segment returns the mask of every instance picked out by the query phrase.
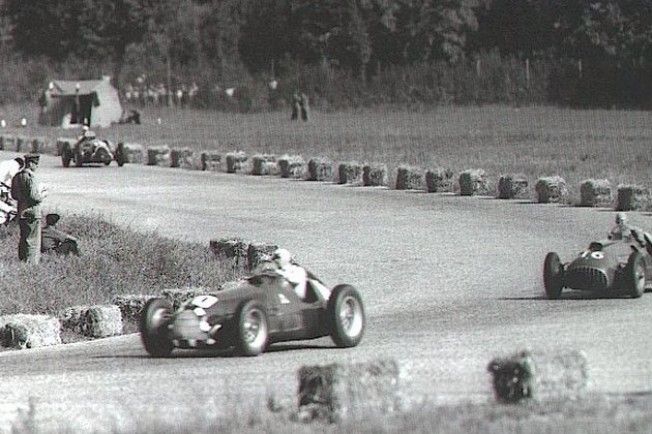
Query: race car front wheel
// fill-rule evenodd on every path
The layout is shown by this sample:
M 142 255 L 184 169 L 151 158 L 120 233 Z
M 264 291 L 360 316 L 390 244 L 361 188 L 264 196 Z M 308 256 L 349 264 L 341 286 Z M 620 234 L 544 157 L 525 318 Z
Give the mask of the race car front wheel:
M 628 259 L 628 262 L 625 268 L 625 276 L 626 288 L 629 295 L 634 298 L 638 298 L 642 296 L 645 290 L 646 279 L 645 274 L 645 265 L 644 258 L 641 252 L 636 251 L 631 253 Z
M 165 357 L 169 356 L 173 349 L 173 344 L 167 337 L 165 328 L 172 313 L 172 304 L 165 299 L 155 298 L 148 301 L 144 307 L 140 319 L 139 328 L 143 344 L 147 352 L 153 357 Z
M 62 164 L 64 168 L 68 168 L 73 157 L 72 155 L 72 151 L 69 144 L 66 143 L 62 148 L 61 153 Z
M 255 300 L 251 300 L 242 304 L 238 311 L 236 318 L 236 326 L 235 347 L 237 354 L 245 356 L 254 356 L 258 355 L 264 351 L 268 342 L 268 325 L 266 312 L 262 304 Z
M 356 289 L 349 285 L 338 285 L 333 290 L 329 298 L 327 309 L 329 319 L 331 323 L 331 338 L 338 347 L 353 347 L 358 345 L 364 335 L 365 327 L 365 316 L 364 309 L 361 297 Z
M 554 252 L 551 252 L 546 255 L 544 262 L 543 276 L 544 280 L 544 286 L 546 294 L 549 299 L 558 299 L 561 294 L 563 286 L 563 268 L 558 254 Z

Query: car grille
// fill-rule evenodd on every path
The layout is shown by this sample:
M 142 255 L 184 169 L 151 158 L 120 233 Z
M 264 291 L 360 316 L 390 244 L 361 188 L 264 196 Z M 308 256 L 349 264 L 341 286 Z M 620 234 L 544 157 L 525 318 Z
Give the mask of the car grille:
M 566 276 L 566 286 L 574 289 L 585 290 L 605 290 L 608 286 L 608 279 L 606 273 L 598 269 L 590 267 L 577 267 L 569 270 Z

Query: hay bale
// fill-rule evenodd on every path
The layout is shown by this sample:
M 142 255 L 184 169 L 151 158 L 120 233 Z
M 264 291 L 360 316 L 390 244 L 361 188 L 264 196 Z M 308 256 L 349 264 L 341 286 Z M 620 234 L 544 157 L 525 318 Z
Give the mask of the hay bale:
M 253 270 L 262 262 L 270 260 L 273 252 L 279 247 L 274 244 L 258 242 L 253 242 L 249 244 L 247 251 L 247 266 L 249 270 Z
M 421 168 L 410 166 L 402 165 L 397 168 L 396 185 L 396 190 L 419 190 L 423 189 L 423 172 Z
M 16 143 L 16 137 L 11 135 L 3 135 L 2 138 L 2 149 L 8 151 L 12 151 L 15 149 Z
M 333 175 L 333 162 L 326 157 L 316 157 L 310 159 L 308 163 L 308 181 L 332 181 Z
M 338 169 L 339 184 L 345 184 L 356 185 L 358 186 L 363 185 L 363 164 L 356 162 L 345 162 L 339 164 Z
M 476 194 L 486 194 L 489 190 L 485 171 L 482 169 L 469 169 L 460 173 L 459 177 L 460 195 L 465 196 L 470 196 Z
M 342 364 L 338 363 L 321 366 L 304 366 L 299 369 L 298 374 L 299 385 L 298 392 L 298 415 L 299 419 L 306 421 L 316 418 L 321 418 L 336 421 L 345 418 L 359 418 L 382 414 L 400 409 L 401 404 L 399 396 L 399 391 L 401 375 L 397 362 L 393 360 L 379 360 L 365 363 Z
M 507 357 L 501 357 L 493 359 L 486 368 L 493 375 L 492 382 L 496 399 L 501 402 L 510 403 L 515 403 L 525 399 L 547 400 L 574 399 L 582 395 L 586 390 L 588 379 L 588 370 L 586 357 L 582 352 L 570 351 L 552 353 L 538 352 L 532 352 L 526 350 Z
M 588 179 L 580 182 L 580 206 L 586 207 L 609 206 L 612 204 L 612 190 L 610 181 L 606 179 Z
M 285 155 L 280 157 L 278 161 L 278 165 L 280 170 L 281 177 L 284 178 L 300 179 L 303 178 L 306 170 L 306 165 L 305 161 L 303 157 L 299 155 Z
M 122 318 L 126 320 L 138 320 L 145 305 L 149 300 L 155 297 L 154 295 L 136 294 L 123 294 L 119 295 L 116 295 L 111 302 L 119 308 Z
M 252 169 L 251 174 L 258 176 L 271 175 L 275 175 L 279 172 L 277 163 L 275 155 L 262 154 L 258 154 L 252 157 Z
M 617 189 L 617 198 L 615 207 L 617 211 L 644 210 L 650 209 L 652 204 L 652 197 L 648 188 L 637 185 L 626 185 L 620 184 Z
M 78 333 L 82 333 L 82 325 L 85 319 L 86 313 L 91 306 L 85 305 L 79 305 L 66 308 L 60 313 L 58 317 L 61 324 L 62 329 L 73 331 Z
M 388 170 L 386 165 L 381 163 L 372 163 L 370 164 L 366 164 L 363 168 L 363 186 L 388 186 Z
M 436 192 L 449 192 L 453 190 L 453 171 L 449 169 L 439 168 L 434 169 L 426 170 L 425 177 L 426 191 L 431 193 Z
M 538 179 L 535 188 L 538 203 L 552 203 L 550 202 L 558 203 L 562 202 L 568 197 L 568 191 L 566 182 L 561 176 L 552 176 L 550 177 L 542 177 Z
M 72 138 L 65 138 L 61 137 L 56 140 L 55 144 L 56 150 L 56 156 L 61 156 L 62 152 L 62 149 L 67 145 L 71 147 L 69 148 L 72 148 L 76 142 L 76 139 Z
M 60 330 L 61 326 L 57 318 L 47 315 L 38 315 L 16 314 L 0 317 L 0 337 L 2 346 L 22 349 L 31 348 L 61 344 Z
M 186 288 L 174 288 L 164 289 L 160 294 L 168 300 L 169 300 L 172 305 L 174 310 L 178 309 L 186 302 L 193 299 L 198 296 L 208 294 L 212 291 L 204 287 L 188 287 Z
M 217 152 L 213 151 L 205 151 L 201 153 L 201 158 L 202 170 L 207 171 L 220 171 L 222 167 L 222 155 Z
M 83 335 L 91 337 L 100 338 L 118 335 L 122 334 L 123 327 L 120 309 L 115 305 L 96 305 L 88 307 L 83 318 L 81 326 L 81 331 Z
M 159 146 L 147 147 L 147 165 L 152 166 L 171 167 L 171 151 L 168 146 L 162 145 L 164 146 Z
M 528 182 L 527 177 L 523 174 L 505 174 L 500 176 L 498 184 L 498 198 L 503 199 L 526 198 L 528 195 Z
M 201 159 L 201 155 L 196 153 L 188 148 L 178 148 L 170 150 L 170 163 L 171 167 L 175 168 L 179 168 L 187 170 L 203 170 L 203 163 Z
M 22 136 L 17 136 L 15 139 L 15 149 L 13 149 L 17 152 L 30 152 L 31 144 L 31 143 L 26 137 Z
M 226 154 L 226 159 L 227 173 L 236 173 L 243 170 L 248 158 L 244 151 L 237 151 L 235 152 L 230 152 Z
M 220 259 L 231 262 L 232 267 L 235 268 L 246 267 L 248 262 L 248 244 L 239 238 L 225 238 L 217 240 L 210 240 L 209 245 L 211 251 Z
M 136 143 L 131 143 L 127 142 L 123 144 L 125 159 L 125 163 L 138 164 L 143 164 L 145 160 L 145 155 L 146 153 L 143 145 Z

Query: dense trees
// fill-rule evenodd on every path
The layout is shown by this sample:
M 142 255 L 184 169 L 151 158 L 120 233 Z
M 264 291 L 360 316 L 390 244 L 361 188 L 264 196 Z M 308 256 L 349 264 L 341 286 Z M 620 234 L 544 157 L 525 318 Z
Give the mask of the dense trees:
M 18 54 L 25 60 L 43 58 L 56 65 L 70 64 L 81 59 L 97 62 L 119 84 L 122 77 L 130 81 L 143 74 L 169 86 L 188 77 L 204 83 L 232 83 L 245 77 L 286 77 L 296 81 L 304 67 L 333 72 L 360 86 L 373 88 L 374 83 L 400 71 L 395 77 L 426 70 L 425 65 L 437 65 L 437 71 L 474 70 L 480 74 L 478 59 L 500 59 L 502 71 L 491 80 L 508 80 L 510 68 L 526 60 L 543 65 L 548 99 L 582 105 L 598 87 L 602 94 L 596 101 L 600 104 L 626 103 L 632 105 L 648 105 L 652 99 L 652 0 L 320 0 L 77 0 L 50 0 L 46 2 L 31 2 L 20 0 L 0 0 L 2 48 Z M 425 81 L 441 80 L 448 74 L 441 72 L 434 78 L 423 77 Z

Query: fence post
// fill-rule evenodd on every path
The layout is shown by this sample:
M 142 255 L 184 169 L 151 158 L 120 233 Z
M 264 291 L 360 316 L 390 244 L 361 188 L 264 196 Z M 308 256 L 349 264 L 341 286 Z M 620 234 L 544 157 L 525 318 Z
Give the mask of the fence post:
M 481 76 L 481 60 L 478 58 L 476 61 L 476 74 L 478 78 Z
M 530 86 L 530 67 L 529 58 L 526 58 L 525 61 L 525 71 L 526 81 L 526 85 L 529 90 Z
M 582 59 L 579 59 L 578 62 L 578 69 L 579 77 L 581 80 L 583 72 L 582 67 Z

